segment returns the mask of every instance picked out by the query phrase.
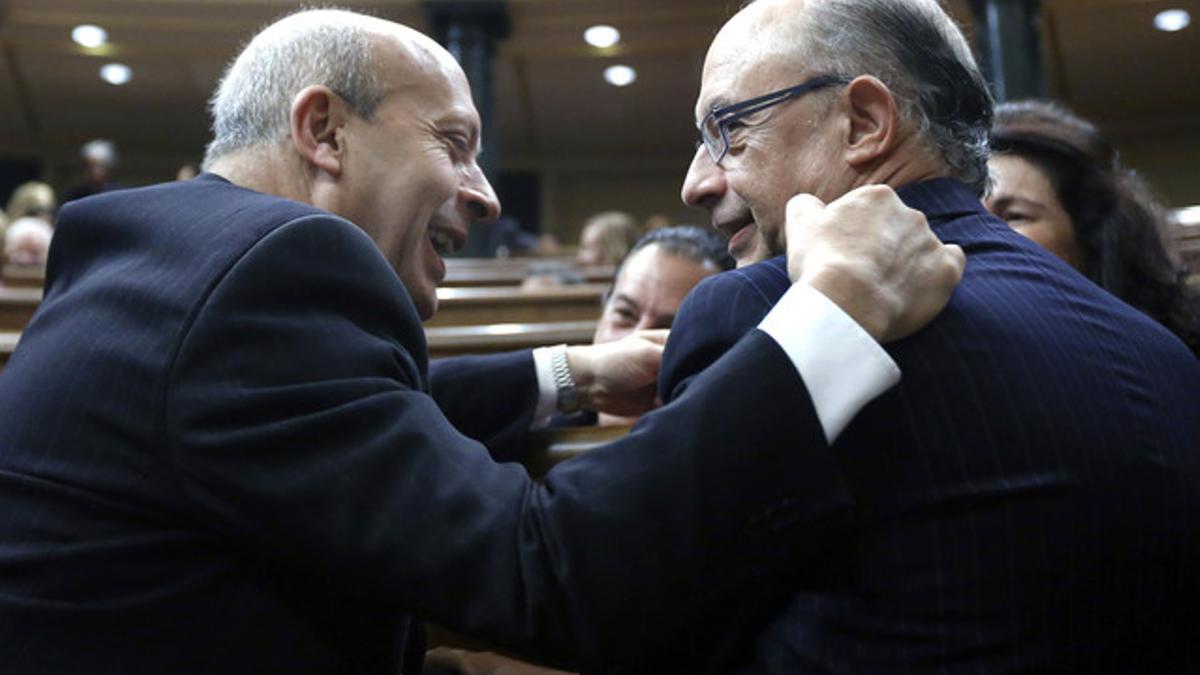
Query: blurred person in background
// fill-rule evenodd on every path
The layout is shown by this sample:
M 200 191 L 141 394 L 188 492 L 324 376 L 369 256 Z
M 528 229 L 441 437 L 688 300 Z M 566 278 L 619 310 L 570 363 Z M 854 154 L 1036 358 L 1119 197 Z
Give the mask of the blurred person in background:
M 176 174 L 176 180 L 182 181 L 185 180 L 189 180 L 197 176 L 198 172 L 196 166 L 190 163 L 181 165 Z
M 31 181 L 20 185 L 14 192 L 8 203 L 6 211 L 11 222 L 4 232 L 4 254 L 7 261 L 14 264 L 36 266 L 45 264 L 53 232 L 54 217 L 57 210 L 57 201 L 53 188 L 42 182 Z
M 1097 284 L 1167 327 L 1187 344 L 1193 353 L 1200 354 L 1200 296 L 1187 285 L 1189 269 L 1175 260 L 1167 248 L 1173 223 L 1165 206 L 1156 199 L 1145 182 L 1135 172 L 1121 165 L 1118 154 L 1093 124 L 1054 102 L 1025 101 L 999 104 L 991 143 L 994 154 L 988 163 L 995 183 L 986 203 L 990 211 L 1088 277 Z
M 666 228 L 672 226 L 673 222 L 671 218 L 661 213 L 657 213 L 648 217 L 643 223 L 642 228 L 644 232 L 648 233 L 658 229 Z
M 112 180 L 112 174 L 118 163 L 117 147 L 111 140 L 97 139 L 84 144 L 81 149 L 84 171 L 84 181 L 80 184 L 74 186 L 67 191 L 64 203 L 119 188 Z
M 617 211 L 600 212 L 588 219 L 581 232 L 577 262 L 582 266 L 614 265 L 626 255 L 642 234 L 635 220 L 628 213 Z

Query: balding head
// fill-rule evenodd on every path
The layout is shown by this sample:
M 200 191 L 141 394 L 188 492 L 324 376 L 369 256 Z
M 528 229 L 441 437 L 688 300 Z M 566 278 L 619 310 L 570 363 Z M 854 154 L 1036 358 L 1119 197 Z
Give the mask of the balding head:
M 299 92 L 310 86 L 324 86 L 336 93 L 358 114 L 369 121 L 383 98 L 393 90 L 424 83 L 433 73 L 444 79 L 462 72 L 449 54 L 432 39 L 406 26 L 341 9 L 304 10 L 280 19 L 257 34 L 230 65 L 210 102 L 214 137 L 206 152 L 205 167 L 209 168 L 214 160 L 238 151 L 283 142 L 289 135 L 291 105 Z
M 993 102 L 963 33 L 936 0 L 754 0 L 732 22 L 752 24 L 762 33 L 753 48 L 762 53 L 764 64 L 773 61 L 779 66 L 840 74 L 845 76 L 872 75 L 886 84 L 896 96 L 903 117 L 913 124 L 948 167 L 947 173 L 975 187 L 982 196 L 986 186 L 987 137 L 993 114 Z
M 955 177 L 983 193 L 987 180 L 987 137 L 992 115 L 991 98 L 961 33 L 935 0 L 758 0 L 747 5 L 720 30 L 707 53 L 695 115 L 705 142 L 694 156 L 681 192 L 684 202 L 710 211 L 714 227 L 729 239 L 729 250 L 741 265 L 782 253 L 786 203 L 794 194 L 807 193 L 829 202 L 862 185 L 881 183 L 896 187 L 941 176 Z
M 420 316 L 427 319 L 436 310 L 436 287 L 445 275 L 443 256 L 463 246 L 471 223 L 496 219 L 500 204 L 477 162 L 480 140 L 480 122 L 465 75 L 450 54 L 428 37 L 402 25 L 342 10 L 312 10 L 291 15 L 261 31 L 232 63 L 212 100 L 215 137 L 208 149 L 204 169 L 248 189 L 307 203 L 342 217 L 366 231 L 403 282 Z

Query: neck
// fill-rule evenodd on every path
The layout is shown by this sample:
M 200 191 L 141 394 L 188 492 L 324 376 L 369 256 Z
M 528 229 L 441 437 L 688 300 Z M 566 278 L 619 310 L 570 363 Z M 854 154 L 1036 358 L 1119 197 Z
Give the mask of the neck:
M 882 184 L 896 189 L 911 184 L 941 177 L 951 176 L 950 170 L 935 150 L 916 134 L 907 134 L 887 156 L 864 168 L 857 176 L 853 187 Z
M 313 203 L 309 182 L 302 171 L 290 157 L 276 149 L 264 149 L 259 147 L 222 156 L 209 164 L 206 171 L 217 175 L 240 187 L 309 204 Z

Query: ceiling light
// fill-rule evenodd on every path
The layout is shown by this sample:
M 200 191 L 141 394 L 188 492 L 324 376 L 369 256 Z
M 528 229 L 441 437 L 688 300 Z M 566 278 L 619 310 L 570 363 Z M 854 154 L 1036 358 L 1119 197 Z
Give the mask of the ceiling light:
M 1181 208 L 1175 211 L 1175 216 L 1178 223 L 1182 225 L 1193 226 L 1200 226 L 1200 205 Z
M 100 70 L 100 74 L 101 78 L 113 85 L 119 86 L 128 83 L 132 77 L 132 69 L 126 65 L 118 63 L 110 63 L 103 66 Z
M 1172 32 L 1178 31 L 1187 27 L 1190 23 L 1190 15 L 1186 10 L 1180 9 L 1171 9 L 1160 12 L 1155 16 L 1154 23 L 1155 27 L 1161 31 Z
M 609 83 L 618 87 L 623 87 L 633 83 L 637 77 L 636 70 L 626 65 L 614 65 L 605 69 L 604 74 L 604 79 Z
M 96 25 L 85 24 L 77 26 L 71 31 L 71 36 L 74 42 L 86 48 L 96 48 L 106 44 L 108 37 L 106 30 Z
M 596 25 L 585 30 L 584 35 L 585 41 L 591 46 L 599 48 L 608 48 L 613 46 L 620 42 L 620 33 L 616 28 L 606 25 Z

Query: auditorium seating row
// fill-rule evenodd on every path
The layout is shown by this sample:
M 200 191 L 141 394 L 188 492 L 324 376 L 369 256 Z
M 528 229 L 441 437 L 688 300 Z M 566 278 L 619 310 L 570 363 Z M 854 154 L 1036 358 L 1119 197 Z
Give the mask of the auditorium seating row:
M 486 354 L 558 344 L 585 344 L 590 342 L 595 331 L 596 322 L 592 320 L 540 323 L 513 323 L 470 326 L 429 327 L 425 330 L 430 358 L 436 358 L 474 354 Z M 0 370 L 4 366 L 16 345 L 20 335 L 20 330 L 1 329 L 0 334 Z
M 525 290 L 514 287 L 438 288 L 439 309 L 433 319 L 427 322 L 427 327 L 471 326 L 479 327 L 498 322 L 511 324 L 595 321 L 600 312 L 602 298 L 607 286 L 603 284 L 579 284 L 535 290 Z M 41 302 L 42 292 L 41 288 L 20 288 L 0 287 L 0 330 L 18 331 L 24 328 Z

